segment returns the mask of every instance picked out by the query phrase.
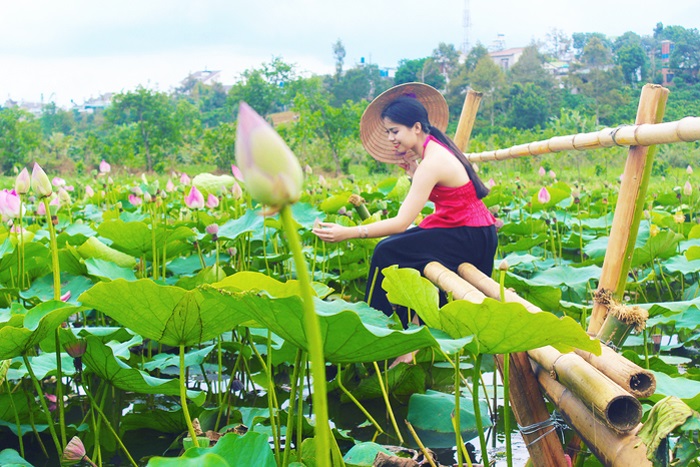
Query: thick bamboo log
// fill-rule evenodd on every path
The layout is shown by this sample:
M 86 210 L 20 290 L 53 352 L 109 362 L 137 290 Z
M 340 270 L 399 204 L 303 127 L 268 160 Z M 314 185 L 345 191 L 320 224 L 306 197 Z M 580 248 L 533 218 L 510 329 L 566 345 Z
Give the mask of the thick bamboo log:
M 473 128 L 478 110 L 483 94 L 473 90 L 468 90 L 465 99 L 455 135 L 453 140 L 458 148 L 462 151 L 466 151 L 470 138 L 471 133 Z
M 617 431 L 627 431 L 632 429 L 640 422 L 642 415 L 641 404 L 635 398 L 609 378 L 588 363 L 581 357 L 575 353 L 563 354 L 550 346 L 528 351 L 528 355 L 542 367 L 556 375 L 557 380 L 570 389 L 585 401 L 604 422 Z M 494 298 L 499 298 L 499 284 L 468 263 L 463 263 L 458 269 L 460 276 L 473 285 L 487 296 Z M 532 313 L 541 312 L 539 308 L 523 299 L 511 291 L 506 291 L 506 301 L 513 301 L 521 303 Z
M 637 145 L 630 147 L 622 179 L 609 239 L 597 292 L 604 290 L 612 292 L 614 298 L 620 300 L 625 290 L 627 276 L 631 262 L 638 229 L 645 203 L 645 197 L 652 166 L 654 151 L 650 151 L 648 146 Z M 642 124 L 660 122 L 663 116 L 669 91 L 661 86 L 648 84 L 643 87 L 637 112 L 636 123 L 641 128 Z M 608 307 L 595 301 L 587 330 L 591 334 L 597 334 L 605 319 Z
M 514 146 L 509 148 L 473 153 L 465 153 L 466 158 L 473 162 L 497 161 L 521 157 L 542 155 L 564 151 L 600 149 L 615 146 L 647 146 L 700 140 L 700 117 L 686 117 L 677 121 L 662 123 L 646 122 L 614 128 L 605 128 L 595 132 L 553 137 L 547 140 L 533 142 Z
M 588 409 L 585 404 L 564 386 L 553 379 L 548 372 L 541 368 L 536 368 L 535 372 L 540 385 L 544 390 L 548 398 L 557 406 L 560 413 L 568 424 L 579 434 L 591 451 L 604 466 L 627 466 L 642 467 L 653 465 L 646 457 L 646 446 L 636 434 L 640 425 L 633 430 L 624 434 L 616 432 L 599 421 Z
M 576 350 L 576 353 L 626 391 L 637 398 L 648 397 L 655 392 L 656 384 L 654 376 L 651 372 L 636 365 L 608 347 L 603 344 L 601 357 L 588 352 Z M 459 266 L 459 275 L 487 296 L 492 297 L 499 297 L 499 284 L 467 262 Z M 540 309 L 510 290 L 505 289 L 505 301 L 521 303 L 529 312 L 540 312 Z
M 656 387 L 655 376 L 649 371 L 640 367 L 603 344 L 601 356 L 597 356 L 591 353 L 577 349 L 576 353 L 589 363 L 611 379 L 621 387 L 637 398 L 646 398 L 654 394 Z
M 510 369 L 510 396 L 511 404 L 517 423 L 522 427 L 536 425 L 549 420 L 550 414 L 545 404 L 544 398 L 535 377 L 528 356 L 523 352 L 511 354 Z M 522 433 L 534 466 L 542 466 L 566 467 L 567 463 L 564 456 L 564 452 L 556 432 L 552 431 L 550 427 L 545 427 L 529 434 Z M 452 294 L 454 299 L 465 299 L 479 304 L 484 300 L 484 295 L 453 272 L 436 262 L 428 263 L 424 271 L 424 275 L 441 289 Z M 498 365 L 502 372 L 503 355 L 497 355 Z

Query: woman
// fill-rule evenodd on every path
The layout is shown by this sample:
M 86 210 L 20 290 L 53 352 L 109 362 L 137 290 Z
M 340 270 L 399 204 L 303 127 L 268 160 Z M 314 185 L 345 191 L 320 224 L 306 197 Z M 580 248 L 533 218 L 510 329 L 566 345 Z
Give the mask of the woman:
M 396 311 L 405 327 L 408 321 L 406 310 L 394 310 L 381 286 L 383 268 L 394 265 L 404 268 L 414 268 L 421 272 L 430 261 L 437 261 L 455 272 L 461 263 L 469 262 L 486 274 L 491 275 L 497 243 L 495 219 L 481 200 L 489 192 L 463 154 L 445 134 L 449 112 L 445 99 L 436 89 L 421 83 L 407 83 L 390 89 L 379 96 L 365 110 L 360 123 L 361 139 L 366 150 L 379 161 L 398 164 L 412 179 L 410 190 L 395 217 L 356 227 L 347 227 L 332 223 L 320 223 L 312 232 L 326 242 L 337 242 L 354 238 L 388 237 L 378 243 L 373 253 L 365 298 L 371 306 L 389 315 Z M 417 227 L 409 228 L 429 199 L 435 206 L 434 213 L 426 217 Z

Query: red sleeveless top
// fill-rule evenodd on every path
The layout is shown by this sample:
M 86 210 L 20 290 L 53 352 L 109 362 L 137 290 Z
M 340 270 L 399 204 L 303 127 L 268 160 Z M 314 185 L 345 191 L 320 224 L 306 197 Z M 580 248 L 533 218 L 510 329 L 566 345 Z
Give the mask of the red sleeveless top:
M 436 207 L 434 213 L 426 216 L 418 226 L 422 228 L 449 228 L 466 226 L 473 227 L 482 227 L 494 225 L 496 221 L 494 217 L 482 201 L 478 198 L 473 184 L 470 181 L 460 187 L 447 187 L 439 185 L 435 185 L 429 197 Z M 424 144 L 424 151 L 429 141 L 434 141 L 444 147 L 447 147 L 432 136 L 428 136 Z

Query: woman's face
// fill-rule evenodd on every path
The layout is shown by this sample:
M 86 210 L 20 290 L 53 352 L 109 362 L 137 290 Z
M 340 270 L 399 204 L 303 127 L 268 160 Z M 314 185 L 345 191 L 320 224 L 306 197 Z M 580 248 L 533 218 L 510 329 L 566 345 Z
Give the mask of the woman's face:
M 404 125 L 394 122 L 386 116 L 383 121 L 388 140 L 392 143 L 397 154 L 397 155 L 401 155 L 415 148 L 418 142 L 418 133 L 420 133 L 420 126 L 417 122 L 413 127 L 408 127 Z

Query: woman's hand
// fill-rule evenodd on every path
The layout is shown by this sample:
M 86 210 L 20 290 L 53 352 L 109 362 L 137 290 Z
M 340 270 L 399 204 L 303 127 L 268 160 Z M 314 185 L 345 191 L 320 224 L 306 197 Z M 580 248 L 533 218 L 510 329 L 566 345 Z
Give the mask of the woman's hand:
M 313 227 L 312 231 L 317 237 L 326 242 L 333 243 L 339 242 L 351 238 L 352 228 L 347 227 L 332 223 L 319 222 Z
M 406 174 L 410 177 L 413 177 L 416 169 L 417 169 L 418 165 L 417 160 L 413 159 L 404 159 L 396 165 L 400 167 L 405 170 Z

